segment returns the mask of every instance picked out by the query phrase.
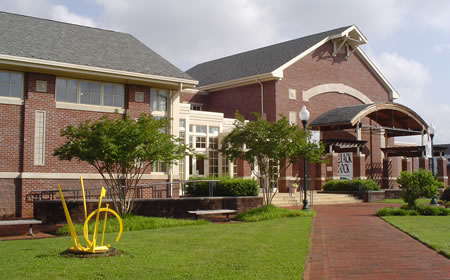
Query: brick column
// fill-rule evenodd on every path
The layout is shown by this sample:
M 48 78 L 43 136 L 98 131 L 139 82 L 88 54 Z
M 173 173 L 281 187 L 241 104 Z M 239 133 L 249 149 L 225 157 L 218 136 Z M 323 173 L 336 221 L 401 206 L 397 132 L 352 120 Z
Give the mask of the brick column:
M 329 161 L 328 162 L 326 165 L 326 179 L 327 181 L 332 180 L 337 180 L 339 179 L 338 174 L 338 154 L 336 153 L 332 153 L 328 154 L 328 156 Z
M 242 159 L 237 159 L 237 177 L 247 177 L 251 176 L 251 171 L 250 164 L 246 161 Z
M 447 163 L 447 159 L 444 157 L 438 157 L 437 160 L 437 180 L 444 183 L 444 188 L 448 186 L 448 182 Z
M 327 175 L 326 168 L 326 164 L 324 163 L 315 163 L 315 169 L 314 188 L 312 189 L 318 190 L 322 190 L 324 183 L 325 185 L 326 177 L 326 173 Z
M 419 170 L 420 168 L 428 171 L 430 170 L 429 167 L 429 162 L 427 157 L 420 157 L 419 160 Z
M 411 158 L 403 158 L 402 161 L 401 171 L 405 171 L 412 172 L 412 162 Z
M 365 154 L 361 153 L 354 153 L 353 156 L 353 178 L 356 179 L 366 179 L 365 168 Z
M 400 160 L 398 157 L 393 157 L 391 158 L 384 158 L 383 161 L 383 173 L 382 184 L 382 188 L 390 189 L 399 187 L 398 186 L 397 181 L 396 181 L 400 174 L 401 169 L 401 165 Z

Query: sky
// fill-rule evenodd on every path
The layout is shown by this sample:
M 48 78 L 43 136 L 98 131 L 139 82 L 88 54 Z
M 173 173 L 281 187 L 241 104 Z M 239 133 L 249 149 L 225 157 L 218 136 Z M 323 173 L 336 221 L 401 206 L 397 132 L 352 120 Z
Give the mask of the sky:
M 450 77 L 450 1 L 444 0 L 337 0 L 213 0 L 80 0 L 74 1 L 52 0 L 2 0 L 0 9 L 4 11 L 129 33 L 134 36 L 182 70 L 187 70 L 198 63 L 340 27 L 355 24 L 369 41 L 361 47 L 401 96 L 396 102 L 406 105 L 415 111 L 428 123 L 433 123 L 436 128 L 434 143 L 450 144 L 450 91 L 447 87 Z M 416 138 L 404 141 L 420 141 Z

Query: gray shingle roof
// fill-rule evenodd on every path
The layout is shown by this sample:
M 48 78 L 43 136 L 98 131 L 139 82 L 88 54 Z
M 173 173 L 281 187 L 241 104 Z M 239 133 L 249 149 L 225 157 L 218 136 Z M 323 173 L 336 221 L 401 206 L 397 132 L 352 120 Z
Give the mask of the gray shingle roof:
M 359 113 L 366 108 L 370 106 L 375 105 L 373 103 L 371 104 L 365 104 L 345 107 L 341 107 L 333 109 L 319 116 L 310 123 L 310 126 L 315 127 L 328 124 L 345 124 L 350 123 L 353 118 Z
M 269 73 L 275 70 L 287 62 L 316 44 L 328 36 L 340 33 L 347 30 L 350 26 L 340 28 L 308 36 L 253 50 L 199 64 L 186 71 L 191 76 L 199 81 L 199 86 L 203 86 L 251 76 L 260 74 Z
M 94 28 L 20 15 L 3 12 L 0 12 L 0 54 L 53 61 L 118 70 L 192 80 L 190 76 L 176 67 L 135 38 L 129 34 Z

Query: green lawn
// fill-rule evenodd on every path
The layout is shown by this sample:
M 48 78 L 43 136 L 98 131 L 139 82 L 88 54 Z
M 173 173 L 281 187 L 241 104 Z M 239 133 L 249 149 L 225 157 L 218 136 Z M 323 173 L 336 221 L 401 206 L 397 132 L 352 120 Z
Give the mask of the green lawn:
M 404 199 L 386 199 L 382 201 L 378 201 L 377 203 L 385 203 L 400 204 L 404 204 L 406 203 L 402 200 Z M 418 199 L 417 202 L 419 204 L 430 204 L 431 199 L 427 198 L 423 198 L 425 199 Z
M 407 233 L 418 240 L 442 254 L 450 258 L 450 216 L 384 216 L 383 219 L 394 226 Z
M 63 237 L 47 239 L 0 242 L 0 269 L 2 279 L 173 279 L 300 279 L 302 274 L 308 246 L 312 217 L 294 217 L 251 223 L 210 224 L 125 232 L 119 243 L 111 244 L 124 253 L 120 256 L 90 259 L 78 259 L 62 257 L 58 254 L 71 245 L 70 237 Z M 105 236 L 112 242 L 115 234 L 111 233 Z

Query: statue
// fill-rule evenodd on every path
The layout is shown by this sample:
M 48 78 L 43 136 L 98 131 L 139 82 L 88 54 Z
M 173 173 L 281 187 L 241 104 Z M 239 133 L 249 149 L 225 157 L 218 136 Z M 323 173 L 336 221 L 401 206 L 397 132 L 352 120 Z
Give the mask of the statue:
M 118 242 L 122 233 L 123 228 L 122 221 L 120 217 L 117 212 L 109 208 L 109 204 L 106 204 L 106 207 L 101 208 L 101 202 L 106 193 L 105 188 L 102 186 L 97 209 L 88 215 L 87 216 L 87 211 L 84 187 L 83 180 L 80 175 L 80 181 L 83 200 L 84 213 L 85 219 L 83 226 L 83 235 L 87 245 L 86 247 L 81 245 L 79 241 L 75 230 L 65 201 L 59 184 L 57 185 L 61 199 L 65 214 L 66 218 L 69 228 L 73 245 L 69 250 L 74 252 L 91 253 L 93 254 L 98 253 L 104 253 L 109 251 L 110 245 L 103 246 L 104 241 L 104 237 L 108 212 L 115 216 L 119 223 L 119 231 L 116 237 L 115 241 Z M 97 236 L 98 224 L 101 212 L 104 212 L 104 221 L 100 245 L 97 245 Z M 88 223 L 90 219 L 95 216 L 95 223 L 93 236 L 91 241 L 89 238 L 88 229 Z

